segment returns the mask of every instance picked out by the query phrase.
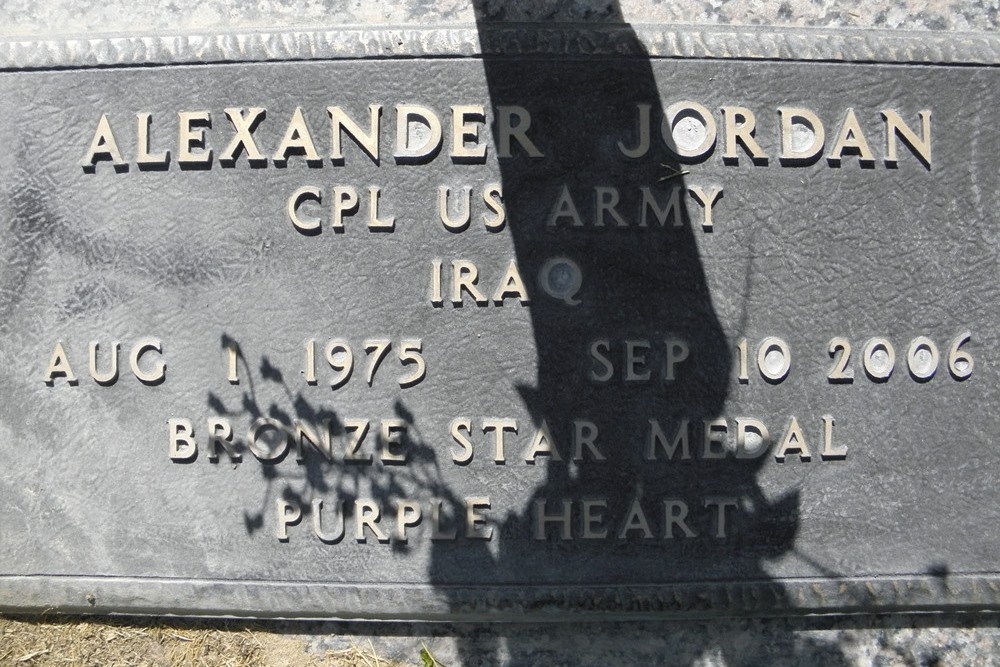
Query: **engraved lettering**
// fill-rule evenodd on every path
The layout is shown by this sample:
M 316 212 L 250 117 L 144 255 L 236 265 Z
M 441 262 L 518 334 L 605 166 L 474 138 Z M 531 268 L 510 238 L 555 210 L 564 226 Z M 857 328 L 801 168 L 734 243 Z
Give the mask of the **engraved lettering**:
M 279 541 L 286 542 L 289 540 L 288 527 L 292 525 L 296 525 L 301 521 L 302 515 L 301 507 L 295 503 L 281 499 L 276 499 L 277 517 L 277 523 L 276 536 Z
M 534 465 L 538 456 L 550 456 L 552 461 L 558 462 L 562 460 L 557 448 L 555 446 L 549 429 L 547 423 L 543 420 L 539 427 L 537 428 L 533 437 L 529 448 L 525 455 L 525 462 Z
M 282 140 L 273 156 L 273 161 L 276 166 L 283 167 L 287 165 L 289 156 L 304 156 L 307 163 L 313 166 L 319 166 L 322 162 L 313 142 L 312 135 L 302 111 L 301 107 L 296 107 L 289 122 Z
M 607 500 L 584 500 L 581 502 L 583 522 L 583 531 L 581 537 L 584 539 L 603 539 L 608 537 L 608 531 L 604 523 L 604 518 L 603 511 L 607 509 Z
M 245 152 L 248 163 L 252 166 L 263 166 L 267 165 L 267 159 L 260 151 L 253 136 L 254 132 L 266 116 L 266 109 L 258 107 L 254 107 L 247 110 L 245 116 L 242 109 L 236 108 L 225 108 L 225 114 L 230 121 L 236 133 L 226 148 L 219 155 L 219 163 L 226 167 L 235 166 L 239 156 Z
M 930 126 L 931 116 L 931 110 L 924 110 L 917 112 L 921 122 L 921 134 L 920 138 L 908 127 L 897 112 L 893 110 L 886 109 L 880 112 L 885 121 L 887 149 L 886 165 L 890 167 L 897 167 L 898 161 L 896 138 L 901 138 L 915 156 L 930 170 L 932 162 L 931 141 L 931 130 Z
M 848 446 L 835 447 L 833 443 L 833 434 L 834 418 L 830 415 L 825 415 L 822 417 L 823 427 L 823 448 L 821 454 L 822 460 L 840 460 L 845 459 L 848 453 Z
M 324 529 L 323 514 L 323 507 L 324 503 L 323 499 L 314 499 L 311 504 L 312 525 L 313 534 L 321 541 L 328 544 L 338 543 L 344 536 L 345 532 L 345 522 L 344 503 L 336 503 L 337 507 L 336 513 L 338 521 L 334 524 L 334 528 L 332 532 Z
M 666 349 L 666 355 L 664 381 L 674 381 L 676 378 L 677 366 L 688 359 L 690 352 L 690 347 L 685 341 L 677 339 L 669 339 L 664 342 Z
M 716 498 L 705 498 L 703 502 L 706 508 L 716 507 L 715 520 L 715 537 L 721 539 L 726 538 L 726 518 L 725 509 L 729 507 L 735 508 L 738 506 L 736 498 L 726 497 L 720 497 Z
M 141 341 L 133 346 L 129 359 L 131 371 L 142 383 L 149 385 L 161 384 L 165 380 L 166 364 L 161 358 L 153 362 L 152 370 L 148 371 L 140 369 L 140 360 L 147 352 L 154 352 L 158 355 L 162 355 L 162 343 L 156 338 Z
M 702 458 L 706 460 L 711 459 L 722 459 L 727 457 L 726 438 L 728 430 L 727 420 L 723 419 L 703 420 L 704 433 Z
M 665 521 L 664 535 L 666 539 L 673 539 L 675 526 L 681 530 L 681 533 L 684 538 L 691 538 L 696 537 L 696 533 L 687 525 L 686 521 L 689 511 L 689 506 L 683 500 L 673 499 L 666 499 L 663 501 Z
M 382 530 L 379 525 L 381 518 L 381 507 L 373 501 L 365 500 L 360 500 L 355 503 L 356 518 L 355 535 L 356 541 L 360 543 L 368 542 L 365 533 L 366 528 L 371 532 L 378 542 L 387 543 L 390 539 L 389 535 Z
M 488 302 L 486 298 L 479 290 L 477 286 L 478 280 L 478 269 L 473 262 L 465 260 L 453 260 L 451 264 L 452 270 L 452 294 L 451 298 L 453 305 L 461 306 L 463 298 L 463 292 L 468 294 L 477 305 L 486 305 Z
M 568 540 L 572 538 L 571 528 L 572 510 L 572 501 L 568 499 L 561 500 L 561 509 L 553 514 L 547 513 L 547 501 L 543 499 L 534 500 L 534 540 L 546 540 L 547 527 L 551 524 L 558 526 L 560 540 Z
M 628 511 L 626 518 L 619 531 L 617 536 L 619 540 L 627 538 L 629 531 L 636 530 L 641 531 L 643 539 L 653 539 L 653 534 L 649 527 L 649 524 L 638 498 L 634 498 Z
M 469 463 L 473 460 L 474 451 L 473 444 L 469 438 L 471 434 L 472 423 L 470 419 L 464 418 L 457 418 L 452 420 L 449 429 L 453 441 L 461 447 L 461 451 L 452 453 L 452 458 L 453 462 L 459 465 L 464 465 Z
M 750 109 L 739 106 L 725 106 L 721 108 L 724 121 L 725 147 L 723 158 L 727 163 L 738 164 L 739 156 L 737 149 L 737 144 L 742 145 L 743 149 L 755 164 L 767 164 L 767 157 L 755 138 L 756 118 Z
M 212 157 L 212 151 L 208 145 L 205 134 L 206 128 L 211 128 L 211 115 L 209 111 L 187 112 L 178 112 L 179 128 L 177 162 L 182 167 L 207 167 L 211 165 Z
M 651 104 L 636 104 L 638 116 L 637 131 L 637 145 L 633 148 L 627 148 L 623 142 L 617 142 L 617 147 L 622 154 L 629 158 L 640 158 L 646 155 L 650 147 Z
M 408 454 L 405 450 L 405 441 L 407 430 L 407 423 L 401 419 L 384 419 L 380 425 L 380 436 L 379 441 L 381 462 L 386 465 L 404 465 L 407 461 Z M 404 447 L 404 451 L 399 450 Z
M 380 161 L 380 147 L 379 143 L 382 106 L 377 104 L 370 104 L 368 108 L 369 112 L 369 129 L 367 133 L 338 106 L 328 107 L 327 110 L 331 118 L 331 158 L 334 164 L 341 164 L 345 161 L 342 149 L 342 133 L 346 133 L 371 159 L 376 165 Z
M 573 461 L 584 461 L 583 447 L 586 447 L 589 452 L 590 458 L 595 461 L 603 461 L 607 459 L 598 449 L 595 441 L 598 436 L 598 427 L 593 422 L 586 420 L 573 420 L 574 435 L 573 442 Z
M 296 190 L 288 199 L 286 213 L 293 226 L 300 232 L 306 235 L 318 234 L 321 230 L 321 220 L 317 217 L 302 217 L 298 212 L 303 203 L 311 200 L 322 204 L 322 194 L 318 188 L 311 186 L 303 186 Z
M 594 226 L 604 226 L 605 222 L 606 214 L 610 214 L 615 223 L 619 227 L 627 227 L 628 224 L 616 208 L 620 200 L 620 194 L 617 188 L 611 187 L 595 187 L 594 190 L 596 200 L 594 222 Z
M 708 157 L 714 149 L 717 135 L 716 123 L 711 113 L 704 105 L 690 100 L 684 100 L 673 104 L 665 109 L 661 129 L 661 133 L 669 151 L 682 160 L 688 162 L 698 162 Z
M 593 361 L 600 365 L 600 369 L 592 365 L 590 371 L 590 379 L 596 382 L 602 383 L 610 381 L 614 373 L 614 367 L 611 361 L 602 351 L 606 352 L 610 352 L 610 341 L 607 339 L 599 339 L 592 342 L 590 346 L 590 354 Z
M 113 384 L 117 381 L 119 374 L 119 368 L 118 359 L 120 344 L 118 341 L 112 342 L 111 349 L 109 368 L 106 372 L 102 373 L 98 372 L 98 361 L 99 341 L 93 341 L 90 343 L 89 366 L 90 375 L 96 383 L 103 386 L 107 386 Z
M 425 107 L 416 105 L 397 105 L 396 110 L 396 150 L 393 156 L 398 163 L 419 163 L 435 155 L 441 146 L 442 138 L 442 130 L 440 121 L 433 111 Z M 420 130 L 411 131 L 411 125 Z M 417 143 L 411 144 L 414 139 Z
M 783 165 L 811 164 L 822 151 L 825 143 L 825 131 L 822 123 L 816 114 L 807 109 L 792 107 L 782 107 L 778 109 L 781 125 L 781 143 L 782 149 L 780 160 Z
M 451 156 L 455 162 L 481 162 L 485 161 L 487 147 L 479 142 L 479 124 L 485 123 L 485 111 L 482 105 L 455 105 L 451 107 L 453 119 L 452 128 L 452 141 Z M 473 146 L 467 146 L 466 142 L 471 142 Z
M 839 166 L 845 151 L 849 151 L 859 156 L 859 162 L 863 165 L 874 165 L 875 158 L 870 148 L 857 119 L 853 108 L 848 108 L 845 117 L 833 146 L 827 158 L 830 165 Z
M 580 217 L 579 212 L 570 193 L 568 186 L 564 185 L 563 186 L 558 199 L 552 209 L 546 225 L 554 228 L 564 218 L 568 218 L 573 227 L 582 227 L 584 223 Z
M 782 438 L 774 455 L 775 459 L 780 462 L 784 462 L 786 456 L 790 454 L 798 454 L 801 461 L 807 462 L 811 460 L 811 456 L 802 431 L 797 419 L 793 416 L 791 419 L 786 431 Z
M 769 449 L 771 443 L 769 432 L 765 424 L 758 419 L 746 418 L 736 420 L 736 459 L 756 459 Z
M 665 206 L 661 208 L 650 187 L 642 186 L 640 190 L 642 194 L 639 227 L 648 227 L 647 214 L 651 211 L 660 227 L 665 227 L 668 218 L 673 220 L 673 227 L 677 228 L 683 226 L 680 188 L 670 188 L 669 197 Z
M 169 151 L 165 150 L 156 154 L 151 153 L 150 144 L 150 129 L 152 121 L 152 115 L 149 113 L 137 113 L 137 153 L 136 162 L 140 169 L 166 168 L 169 163 Z
M 651 349 L 648 341 L 644 340 L 625 340 L 625 382 L 647 381 L 651 378 L 651 373 L 646 366 L 646 356 L 638 351 Z
M 492 538 L 493 532 L 493 528 L 488 525 L 488 518 L 479 511 L 491 509 L 491 503 L 489 497 L 483 496 L 465 498 L 466 512 L 465 537 L 471 539 L 481 539 L 488 540 Z
M 255 420 L 251 425 L 247 434 L 247 445 L 256 458 L 262 462 L 277 462 L 285 456 L 292 436 L 288 429 L 279 421 L 273 418 L 262 417 Z
M 400 543 L 407 543 L 408 539 L 407 532 L 407 528 L 416 527 L 421 523 L 422 515 L 422 511 L 419 503 L 413 501 L 403 500 L 396 501 L 396 527 L 393 534 L 396 541 Z
M 209 418 L 207 421 L 209 435 L 207 445 L 208 455 L 209 461 L 216 462 L 219 460 L 219 448 L 221 447 L 226 453 L 232 462 L 242 462 L 242 456 L 237 450 L 233 440 L 233 430 L 228 420 L 220 418 Z
M 689 448 L 689 419 L 684 419 L 679 421 L 672 438 L 668 440 L 657 419 L 649 419 L 650 428 L 645 455 L 645 459 L 649 461 L 657 460 L 656 452 L 658 448 L 662 449 L 668 460 L 672 461 L 679 447 L 681 451 L 681 460 L 692 460 Z
M 100 161 L 111 161 L 116 171 L 123 171 L 128 169 L 128 163 L 123 159 L 106 114 L 102 114 L 97 126 L 90 146 L 81 163 L 84 171 L 93 173 L 96 167 L 96 163 Z
M 333 462 L 334 456 L 331 433 L 331 420 L 323 420 L 323 429 L 318 433 L 308 424 L 297 419 L 293 421 L 294 440 L 296 452 L 296 459 L 300 464 L 306 460 L 305 451 L 305 445 L 308 444 L 314 451 L 318 452 L 328 461 Z
M 515 140 L 527 154 L 530 158 L 540 158 L 544 157 L 542 153 L 528 137 L 527 132 L 531 126 L 531 116 L 525 108 L 518 106 L 500 106 L 496 108 L 498 131 L 498 156 L 503 159 L 512 157 L 512 151 L 511 139 Z
M 438 207 L 439 219 L 446 229 L 453 232 L 460 232 L 467 228 L 471 219 L 471 196 L 472 188 L 467 186 L 461 189 L 465 195 L 458 197 L 458 203 L 457 217 L 452 218 L 449 212 L 449 200 L 451 192 L 451 188 L 444 186 L 439 187 Z
M 703 214 L 703 220 L 702 225 L 704 230 L 709 231 L 713 230 L 713 210 L 716 203 L 723 195 L 723 190 L 721 186 L 710 186 L 706 189 L 696 185 L 692 185 L 688 189 L 691 196 L 702 206 Z
M 187 418 L 170 418 L 168 422 L 168 455 L 171 460 L 179 462 L 193 461 L 197 455 L 197 445 L 194 439 L 193 423 Z
M 359 451 L 369 429 L 369 420 L 344 419 L 344 461 L 370 463 L 372 463 L 372 454 L 364 455 L 360 454 Z
M 359 208 L 359 202 L 357 190 L 353 187 L 349 185 L 339 185 L 334 187 L 334 193 L 333 198 L 334 202 L 331 215 L 331 227 L 336 231 L 342 231 L 344 227 L 343 222 L 344 215 L 353 215 Z
M 492 431 L 494 434 L 494 463 L 503 465 L 506 461 L 504 448 L 505 444 L 504 434 L 508 431 L 517 434 L 517 424 L 515 420 L 509 419 L 502 419 L 488 418 L 482 420 L 482 429 L 484 434 Z
M 510 298 L 516 298 L 522 305 L 526 305 L 530 301 L 523 281 L 518 271 L 517 265 L 515 261 L 511 260 L 506 271 L 503 275 L 492 297 L 494 304 L 499 305 L 503 305 L 505 299 Z
M 456 540 L 458 532 L 457 528 L 453 527 L 449 530 L 445 530 L 443 522 L 443 501 L 439 499 L 431 500 L 431 540 Z
M 500 184 L 494 183 L 485 186 L 483 190 L 483 202 L 492 214 L 492 218 L 489 213 L 484 213 L 482 217 L 485 225 L 488 230 L 493 232 L 500 231 L 505 226 L 506 216 L 506 211 L 502 196 L 502 189 Z

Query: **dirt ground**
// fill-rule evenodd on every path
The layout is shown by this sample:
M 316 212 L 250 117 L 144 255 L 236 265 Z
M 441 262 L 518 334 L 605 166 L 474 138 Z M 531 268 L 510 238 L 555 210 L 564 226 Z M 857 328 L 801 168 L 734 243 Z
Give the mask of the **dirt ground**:
M 696 620 L 632 620 L 548 623 L 433 623 L 419 622 L 199 620 L 159 617 L 0 616 L 0 667 L 93 666 L 305 667 L 589 667 L 665 665 L 688 665 L 692 667 L 942 667 L 1000 667 L 1000 613 L 909 614 Z
M 293 667 L 398 667 L 408 664 L 429 667 L 442 667 L 430 654 L 413 656 L 412 662 L 401 663 L 378 656 L 373 646 L 360 644 L 321 655 L 309 654 L 301 638 L 287 635 L 247 622 L 197 621 L 153 619 L 132 619 L 62 617 L 39 620 L 0 615 L 0 666 L 31 667 L 67 666 L 100 667 L 109 666 L 150 667 L 173 666 L 250 667 L 279 665 Z

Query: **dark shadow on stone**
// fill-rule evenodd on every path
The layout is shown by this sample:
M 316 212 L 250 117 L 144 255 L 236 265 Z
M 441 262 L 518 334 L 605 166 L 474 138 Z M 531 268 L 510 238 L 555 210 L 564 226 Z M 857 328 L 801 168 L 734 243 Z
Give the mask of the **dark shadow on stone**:
M 537 354 L 535 383 L 519 387 L 531 430 L 546 431 L 557 451 L 533 462 L 545 468 L 544 483 L 523 490 L 521 506 L 512 508 L 494 533 L 497 551 L 463 542 L 433 542 L 429 578 L 451 602 L 453 615 L 487 607 L 462 590 L 463 585 L 492 584 L 523 593 L 539 610 L 656 612 L 662 601 L 611 597 L 576 608 L 566 588 L 660 587 L 703 581 L 765 582 L 770 579 L 763 561 L 791 551 L 798 529 L 798 494 L 769 501 L 755 478 L 766 457 L 748 460 L 702 458 L 702 441 L 709 421 L 722 418 L 733 374 L 732 352 L 713 305 L 698 245 L 709 238 L 688 209 L 687 171 L 659 130 L 665 112 L 660 102 L 677 99 L 672 87 L 682 82 L 668 73 L 657 80 L 645 49 L 612 1 L 602 24 L 557 23 L 508 24 L 514 5 L 474 0 L 490 108 L 524 107 L 531 116 L 530 136 L 544 158 L 512 141 L 512 157 L 498 157 L 508 227 L 520 273 L 543 284 L 555 261 L 578 269 L 571 299 L 552 298 L 558 285 L 530 293 L 533 342 Z M 675 656 L 674 664 L 690 664 L 707 650 L 721 651 L 736 664 L 747 650 L 745 635 L 708 636 Z M 689 428 L 691 459 L 667 461 L 663 448 L 652 461 L 647 451 L 653 419 L 668 437 Z M 459 639 L 460 665 L 499 664 L 503 657 L 498 637 Z M 539 647 L 508 638 L 506 665 L 540 664 Z M 583 421 L 598 425 L 600 458 L 571 447 Z M 830 665 L 844 662 L 838 651 L 789 642 L 785 649 Z M 645 227 L 639 224 L 649 196 L 664 208 L 676 193 L 680 208 L 660 224 L 650 212 Z M 650 106 L 650 148 L 635 158 L 625 154 L 640 143 L 641 105 Z M 595 30 L 612 43 L 608 55 L 573 54 L 574 45 L 591 43 Z M 671 379 L 666 353 L 677 340 L 687 345 L 690 354 Z M 541 518 L 564 512 L 568 502 L 572 519 L 567 530 L 559 520 L 540 528 Z M 580 508 L 589 500 L 603 519 L 588 529 Z M 523 53 L 521 45 L 547 41 L 554 56 Z M 776 607 L 787 607 L 780 585 L 767 586 Z M 510 452 L 511 465 L 523 466 L 522 452 Z M 494 146 L 500 146 L 502 129 L 493 121 Z M 726 613 L 705 601 L 705 614 Z M 557 204 L 567 191 L 574 206 Z M 648 519 L 636 519 L 637 505 Z

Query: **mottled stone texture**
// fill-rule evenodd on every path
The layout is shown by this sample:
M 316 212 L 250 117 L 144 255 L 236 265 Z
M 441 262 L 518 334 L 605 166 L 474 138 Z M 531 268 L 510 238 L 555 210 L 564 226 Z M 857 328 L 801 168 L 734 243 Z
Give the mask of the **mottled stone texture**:
M 458 625 L 428 626 L 325 624 L 288 629 L 305 639 L 310 651 L 342 650 L 353 645 L 367 646 L 370 638 L 377 652 L 409 665 L 425 645 L 441 664 L 486 667 L 501 664 L 521 667 L 530 665 L 596 667 L 611 665 L 689 665 L 703 667 L 768 666 L 772 667 L 870 665 L 882 667 L 927 667 L 993 665 L 1000 661 L 1000 618 L 994 615 L 940 617 L 887 615 L 879 617 L 818 617 L 798 619 L 743 619 L 709 622 L 698 621 L 676 622 L 592 623 L 581 633 L 578 627 L 551 625 L 462 626 Z
M 951 615 L 870 616 L 751 620 L 530 625 L 286 624 L 274 629 L 302 635 L 313 651 L 321 652 L 371 640 L 383 655 L 414 663 L 423 642 L 443 664 L 452 665 L 716 665 L 1000 665 L 1000 617 L 991 614 Z M 257 3 L 216 0 L 163 0 L 145 3 L 121 0 L 8 0 L 0 5 L 0 38 L 163 32 L 259 30 L 292 27 L 331 28 L 341 25 L 429 25 L 470 24 L 476 19 L 470 2 L 459 0 L 414 0 L 405 3 L 380 0 L 267 0 Z M 488 16 L 502 21 L 627 21 L 635 23 L 766 25 L 821 27 L 850 27 L 945 31 L 996 31 L 1000 25 L 998 0 L 967 2 L 955 0 L 876 0 L 869 2 L 750 0 L 687 2 L 622 0 L 621 18 L 603 0 L 538 0 L 521 3 L 485 2 Z
M 321 28 L 342 25 L 443 25 L 474 22 L 473 3 L 466 0 L 414 0 L 410 2 L 392 2 L 388 0 L 266 0 L 256 3 L 221 0 L 206 2 L 195 0 L 162 0 L 146 3 L 94 0 L 11 0 L 0 5 L 0 37 L 84 34 L 116 34 L 155 31 L 248 30 L 299 27 Z M 992 31 L 1000 27 L 1000 4 L 995 0 L 964 2 L 960 0 L 875 0 L 863 3 L 847 3 L 834 0 L 795 1 L 783 0 L 704 0 L 700 2 L 676 2 L 664 0 L 624 0 L 620 3 L 622 16 L 626 22 L 713 25 L 766 25 L 968 31 Z M 609 0 L 541 0 L 526 2 L 484 1 L 484 10 L 493 19 L 508 21 L 614 21 L 619 19 Z

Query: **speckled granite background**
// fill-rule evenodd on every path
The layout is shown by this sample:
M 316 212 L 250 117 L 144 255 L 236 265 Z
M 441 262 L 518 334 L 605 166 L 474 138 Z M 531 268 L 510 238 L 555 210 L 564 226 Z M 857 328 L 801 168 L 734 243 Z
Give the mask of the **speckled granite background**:
M 824 667 L 859 665 L 885 667 L 929 667 L 991 665 L 1000 664 L 1000 617 L 991 614 L 977 617 L 891 616 L 878 617 L 818 618 L 686 622 L 596 623 L 580 626 L 537 625 L 412 627 L 391 625 L 377 627 L 326 624 L 309 628 L 307 643 L 313 651 L 342 650 L 354 645 L 367 646 L 370 638 L 377 653 L 409 665 L 424 644 L 442 665 L 578 667 L 689 665 L 696 667 L 789 667 L 801 665 Z
M 779 619 L 752 619 L 558 625 L 440 625 L 340 623 L 275 623 L 274 631 L 301 636 L 308 650 L 319 653 L 371 641 L 381 655 L 414 664 L 424 643 L 441 663 L 451 666 L 504 664 L 515 665 L 980 665 L 1000 664 L 1000 616 L 993 614 L 930 614 Z M 274 0 L 250 3 L 227 0 L 164 0 L 146 3 L 122 0 L 8 0 L 0 4 L 0 38 L 41 38 L 74 35 L 124 35 L 153 32 L 230 31 L 297 27 L 328 28 L 344 25 L 426 25 L 473 24 L 475 17 L 467 0 L 413 0 L 405 3 L 376 0 Z M 827 0 L 707 0 L 681 3 L 658 0 L 621 0 L 622 18 L 633 23 L 878 28 L 924 31 L 996 31 L 1000 26 L 1000 1 L 964 2 L 957 0 L 875 0 L 861 4 Z M 535 0 L 521 3 L 485 2 L 491 17 L 504 21 L 617 21 L 610 3 L 600 0 Z
M 7 0 L 0 4 L 0 37 L 82 34 L 114 34 L 155 31 L 266 29 L 297 27 L 330 27 L 340 25 L 430 25 L 474 23 L 473 3 L 466 0 L 412 0 L 404 3 L 381 0 L 265 0 L 258 2 L 178 0 L 138 3 L 125 0 Z M 620 7 L 625 20 L 634 23 L 769 25 L 823 27 L 847 27 L 960 31 L 997 29 L 1000 25 L 1000 4 L 995 0 L 968 2 L 958 0 L 873 0 L 869 2 L 839 2 L 835 0 L 707 0 L 684 2 L 661 0 L 621 0 Z M 485 0 L 486 11 L 500 21 L 602 21 L 615 19 L 608 0 L 531 0 L 523 2 Z

